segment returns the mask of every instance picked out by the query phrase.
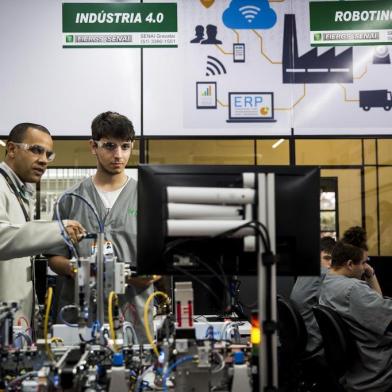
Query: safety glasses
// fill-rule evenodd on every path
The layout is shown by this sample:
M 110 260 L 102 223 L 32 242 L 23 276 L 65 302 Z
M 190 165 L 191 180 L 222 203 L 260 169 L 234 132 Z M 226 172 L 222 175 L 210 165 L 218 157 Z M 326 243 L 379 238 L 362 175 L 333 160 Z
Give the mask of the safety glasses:
M 33 145 L 25 143 L 21 143 L 11 142 L 19 148 L 30 152 L 34 155 L 39 156 L 41 156 L 45 154 L 46 158 L 49 162 L 53 161 L 55 158 L 55 152 L 50 150 L 48 150 L 44 147 L 39 145 L 33 144 Z
M 99 147 L 111 152 L 115 151 L 120 147 L 122 151 L 127 151 L 131 149 L 132 147 L 132 142 L 124 142 L 120 144 L 115 143 L 111 142 L 107 141 L 109 142 L 98 141 L 94 140 L 94 143 Z

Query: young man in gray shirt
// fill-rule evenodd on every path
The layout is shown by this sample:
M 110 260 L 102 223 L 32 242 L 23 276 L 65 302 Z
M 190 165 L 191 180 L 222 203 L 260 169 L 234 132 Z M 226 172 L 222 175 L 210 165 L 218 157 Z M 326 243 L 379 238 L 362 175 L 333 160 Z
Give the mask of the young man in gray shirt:
M 135 135 L 132 122 L 126 117 L 114 112 L 106 112 L 97 116 L 92 123 L 92 137 L 90 144 L 92 154 L 96 156 L 97 164 L 97 170 L 95 174 L 68 190 L 82 196 L 91 202 L 105 226 L 105 241 L 110 241 L 118 261 L 128 263 L 132 269 L 136 267 L 136 253 L 137 185 L 136 181 L 126 175 L 125 168 L 130 158 Z M 130 278 L 125 295 L 119 295 L 120 305 L 126 320 L 132 322 L 137 334 L 139 343 L 147 343 L 143 321 L 143 315 L 144 305 L 149 295 L 153 292 L 152 279 L 136 278 Z M 63 198 L 59 207 L 62 218 L 76 218 L 83 222 L 87 231 L 91 233 L 97 233 L 99 229 L 96 218 L 91 211 L 79 198 Z M 67 250 L 65 248 L 63 253 L 50 257 L 49 264 L 54 271 L 60 274 L 72 276 Z M 73 279 L 64 279 L 59 302 L 59 309 L 65 305 L 73 303 L 74 283 Z M 90 257 L 93 244 L 91 240 L 83 240 L 79 246 L 79 254 L 83 257 Z M 152 330 L 152 321 L 150 316 L 150 329 Z
M 327 271 L 330 267 L 331 263 L 331 254 L 336 242 L 332 237 L 327 236 L 320 239 L 320 258 L 321 272 L 320 276 L 310 277 L 301 276 L 297 278 L 296 282 L 292 290 L 290 298 L 295 304 L 303 317 L 308 333 L 308 337 L 306 351 L 310 353 L 320 347 L 322 343 L 320 332 L 315 318 L 313 312 L 312 307 L 319 304 L 321 284 L 325 277 Z
M 367 253 L 362 249 L 347 243 L 340 241 L 336 245 L 332 253 L 332 261 L 331 268 L 328 272 L 321 287 L 320 304 L 331 307 L 337 311 L 347 324 L 356 341 L 358 350 L 358 357 L 354 363 L 348 370 L 344 377 L 345 386 L 348 391 L 375 391 L 380 392 L 389 391 L 392 387 L 392 300 L 384 299 L 378 288 L 374 283 L 374 271 L 367 263 Z

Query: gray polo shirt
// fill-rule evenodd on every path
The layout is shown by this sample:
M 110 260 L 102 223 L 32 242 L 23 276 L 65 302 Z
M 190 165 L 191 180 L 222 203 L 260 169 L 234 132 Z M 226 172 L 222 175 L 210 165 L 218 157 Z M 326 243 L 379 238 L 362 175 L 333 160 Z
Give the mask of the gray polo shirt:
M 353 391 L 383 392 L 392 387 L 392 334 L 386 330 L 392 320 L 392 300 L 383 298 L 365 282 L 357 279 L 328 273 L 322 285 L 320 297 L 320 304 L 328 306 L 336 310 L 343 318 L 356 340 L 359 354 L 358 359 L 348 371 L 345 376 L 345 380 L 348 390 Z
M 137 213 L 137 182 L 131 178 L 123 189 L 109 212 L 104 205 L 90 177 L 67 191 L 78 194 L 89 200 L 96 210 L 100 218 L 105 223 L 105 240 L 111 241 L 118 261 L 129 263 L 134 269 L 136 266 Z M 144 305 L 148 297 L 153 291 L 153 287 L 139 288 L 128 284 L 125 295 L 119 295 L 119 301 L 126 320 L 132 322 L 136 330 L 140 343 L 147 343 L 143 321 Z M 83 201 L 75 197 L 68 197 L 61 200 L 60 207 L 61 219 L 77 219 L 89 233 L 97 233 L 99 229 L 96 217 Z M 63 286 L 59 300 L 59 308 L 74 302 L 74 281 L 68 278 L 58 277 Z M 78 245 L 79 256 L 86 257 L 91 255 L 92 240 L 83 240 Z M 69 257 L 68 251 L 65 247 L 60 254 Z M 150 316 L 150 327 L 152 331 L 152 320 Z
M 313 313 L 312 306 L 318 305 L 321 287 L 321 285 L 326 275 L 327 269 L 322 267 L 320 276 L 312 277 L 307 277 L 301 276 L 297 279 L 290 296 L 290 299 L 295 303 L 303 318 L 308 332 L 308 339 L 306 349 L 306 351 L 310 352 L 314 350 L 319 346 L 321 346 L 322 340 L 318 325 Z

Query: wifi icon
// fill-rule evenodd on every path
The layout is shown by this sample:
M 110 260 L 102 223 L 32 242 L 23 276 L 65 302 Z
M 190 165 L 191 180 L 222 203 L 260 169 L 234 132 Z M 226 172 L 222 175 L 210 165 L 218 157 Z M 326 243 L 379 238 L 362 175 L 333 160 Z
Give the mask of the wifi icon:
M 225 74 L 227 73 L 226 69 L 222 62 L 216 58 L 212 56 L 207 56 L 206 76 L 210 76 L 218 74 L 218 75 Z
M 244 16 L 249 23 L 252 23 L 253 21 L 261 10 L 259 7 L 250 5 L 248 5 L 239 8 L 240 13 Z

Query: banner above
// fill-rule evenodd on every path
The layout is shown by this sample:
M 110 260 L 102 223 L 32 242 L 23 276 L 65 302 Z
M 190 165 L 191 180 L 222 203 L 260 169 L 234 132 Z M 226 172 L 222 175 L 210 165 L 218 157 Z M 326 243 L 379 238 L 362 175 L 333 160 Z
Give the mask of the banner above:
M 177 3 L 138 3 L 134 4 L 92 3 L 63 3 L 63 48 L 98 47 L 177 47 Z
M 361 1 L 332 1 L 310 2 L 310 40 L 312 46 L 336 46 L 341 45 L 345 46 L 366 45 L 392 45 L 392 5 L 390 0 L 368 1 L 359 0 Z

